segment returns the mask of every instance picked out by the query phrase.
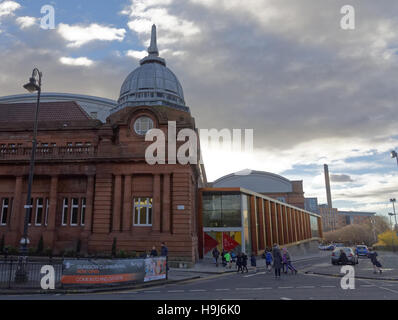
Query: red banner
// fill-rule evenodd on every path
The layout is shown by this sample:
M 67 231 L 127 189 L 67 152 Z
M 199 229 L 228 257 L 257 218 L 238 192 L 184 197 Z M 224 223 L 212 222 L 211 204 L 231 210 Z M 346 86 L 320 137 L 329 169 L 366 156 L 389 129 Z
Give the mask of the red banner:
M 239 243 L 237 242 L 226 233 L 223 233 L 223 246 L 224 250 L 229 251 L 231 251 L 238 246 L 239 246 Z
M 211 237 L 206 233 L 204 233 L 204 253 L 205 255 L 214 248 L 218 245 L 218 241 Z

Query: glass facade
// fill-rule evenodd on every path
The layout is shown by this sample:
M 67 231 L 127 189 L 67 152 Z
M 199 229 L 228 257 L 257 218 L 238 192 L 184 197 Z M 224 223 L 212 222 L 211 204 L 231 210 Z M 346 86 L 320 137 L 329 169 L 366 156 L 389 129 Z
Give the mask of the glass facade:
M 310 215 L 311 232 L 312 237 L 319 237 L 318 221 L 317 217 L 311 216 Z
M 272 239 L 277 240 L 273 234 L 276 230 L 270 224 L 271 210 L 266 205 L 276 203 L 271 199 L 266 199 L 256 195 L 246 194 L 242 192 L 228 191 L 202 192 L 203 256 L 211 257 L 212 250 L 217 247 L 220 252 L 223 250 L 236 253 L 243 252 L 249 255 L 254 251 L 257 253 L 261 252 L 266 246 L 272 246 Z M 285 240 L 283 244 L 290 242 L 294 242 L 293 236 L 287 233 L 292 231 L 295 224 L 302 229 L 305 227 L 305 232 L 297 236 L 297 241 L 320 237 L 320 230 L 318 224 L 318 217 L 309 215 L 310 225 L 310 229 L 307 224 L 308 213 L 303 212 L 301 208 L 293 208 L 302 216 L 307 219 L 293 220 L 288 218 L 288 207 L 283 204 L 278 204 L 278 212 L 283 212 L 284 219 L 282 220 Z M 268 232 L 271 234 L 267 237 Z
M 209 195 L 203 194 L 203 227 L 216 227 L 223 228 L 240 227 L 242 226 L 241 211 L 241 198 L 239 194 L 213 194 Z
M 250 214 L 249 210 L 250 206 L 250 197 L 247 197 L 249 196 L 243 194 L 242 197 L 242 205 L 243 223 L 244 239 L 245 249 L 245 253 L 251 253 L 251 237 L 250 218 Z

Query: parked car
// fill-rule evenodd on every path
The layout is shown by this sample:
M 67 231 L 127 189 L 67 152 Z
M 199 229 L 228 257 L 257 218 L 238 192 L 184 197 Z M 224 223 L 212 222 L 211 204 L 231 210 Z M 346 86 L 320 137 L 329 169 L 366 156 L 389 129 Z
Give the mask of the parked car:
M 369 253 L 369 251 L 366 245 L 357 245 L 355 251 L 356 255 L 359 256 L 365 256 L 367 257 Z
M 331 255 L 331 263 L 334 265 L 341 263 L 339 261 L 341 250 L 344 250 L 348 260 L 348 263 L 353 265 L 358 264 L 358 257 L 354 252 L 352 248 L 346 247 L 336 247 L 333 251 Z
M 328 244 L 330 245 L 319 245 L 318 249 L 319 248 L 321 250 L 325 250 L 330 251 L 335 249 L 335 246 L 332 244 Z
M 334 244 L 335 248 L 339 247 L 343 248 L 341 247 L 345 247 L 343 243 L 336 243 Z

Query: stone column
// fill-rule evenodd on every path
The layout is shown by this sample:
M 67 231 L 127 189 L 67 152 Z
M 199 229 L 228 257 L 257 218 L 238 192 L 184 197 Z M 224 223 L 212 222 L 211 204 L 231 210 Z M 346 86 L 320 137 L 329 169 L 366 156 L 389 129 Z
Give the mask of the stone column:
M 118 176 L 115 176 L 114 187 L 113 208 L 113 212 L 112 231 L 115 232 L 119 232 L 120 230 L 121 218 L 121 203 L 122 199 L 121 190 L 122 177 L 120 175 L 116 175 Z
M 51 178 L 50 186 L 49 203 L 47 222 L 47 227 L 43 237 L 44 243 L 46 247 L 54 248 L 54 242 L 56 238 L 56 228 L 57 200 L 58 180 L 58 176 L 54 175 Z
M 92 229 L 92 222 L 93 210 L 94 190 L 94 184 L 95 176 L 92 175 L 87 177 L 87 182 L 86 203 L 86 211 L 84 231 L 87 232 L 91 233 Z
M 17 232 L 19 228 L 20 225 L 23 224 L 24 219 L 24 215 L 22 219 L 21 217 L 22 209 L 23 208 L 22 203 L 23 199 L 22 198 L 23 176 L 17 176 L 16 179 L 14 194 L 14 198 L 13 202 L 12 211 L 10 222 L 10 227 L 11 231 Z
M 162 231 L 166 233 L 170 233 L 170 181 L 170 174 L 164 174 L 163 179 L 163 201 L 162 208 L 163 214 L 162 212 L 163 217 L 162 221 L 163 223 L 162 227 Z
M 133 214 L 132 211 L 132 176 L 127 174 L 124 178 L 124 186 L 123 207 L 123 217 L 122 230 L 125 231 L 130 231 L 131 229 L 132 222 L 131 218 Z
M 58 176 L 51 176 L 50 190 L 49 201 L 48 220 L 47 230 L 49 231 L 53 231 L 55 230 L 56 218 L 57 198 L 58 180 Z
M 161 202 L 160 181 L 160 177 L 159 173 L 154 175 L 153 186 L 153 209 L 152 207 L 153 216 L 152 227 L 152 231 L 156 232 L 160 232 L 161 222 Z

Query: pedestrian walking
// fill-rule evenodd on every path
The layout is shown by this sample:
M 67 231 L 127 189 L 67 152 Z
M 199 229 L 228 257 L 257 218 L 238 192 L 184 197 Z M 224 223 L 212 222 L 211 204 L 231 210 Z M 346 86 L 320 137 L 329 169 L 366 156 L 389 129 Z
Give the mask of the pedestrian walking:
M 279 248 L 278 244 L 274 244 L 272 251 L 273 259 L 273 263 L 275 274 L 275 279 L 280 278 L 281 274 L 282 262 L 282 257 L 281 252 Z
M 272 267 L 273 257 L 271 252 L 272 251 L 268 249 L 265 254 L 266 271 L 270 272 L 272 271 Z
M 212 254 L 217 268 L 219 264 L 218 263 L 218 259 L 220 255 L 220 253 L 217 247 L 215 247 L 212 252 Z
M 150 257 L 157 257 L 158 255 L 157 251 L 155 246 L 153 246 L 151 252 L 150 253 Z
M 222 260 L 222 264 L 224 268 L 227 264 L 225 257 L 226 253 L 226 252 L 223 248 L 221 256 Z
M 244 253 L 241 255 L 243 255 L 242 258 L 243 256 L 242 269 L 242 274 L 246 269 L 247 274 L 248 272 L 247 264 L 248 260 L 248 256 Z
M 236 261 L 237 271 L 239 274 L 240 270 L 243 274 L 243 268 L 242 270 L 243 264 L 243 257 L 242 253 L 238 253 Z
M 341 249 L 340 252 L 340 256 L 338 262 L 342 264 L 343 265 L 347 265 L 348 263 L 348 259 L 343 249 Z
M 225 257 L 226 263 L 226 267 L 230 269 L 232 268 L 232 258 L 230 252 L 226 252 Z
M 166 257 L 166 268 L 167 272 L 169 270 L 168 263 L 168 249 L 164 241 L 163 243 L 162 241 L 161 246 L 161 256 L 162 256 Z
M 287 273 L 289 269 L 294 273 L 297 274 L 297 269 L 292 265 L 290 255 L 287 249 L 285 247 L 283 250 L 283 254 L 282 256 L 285 268 L 286 268 L 285 273 Z
M 254 267 L 254 271 L 257 272 L 256 259 L 256 255 L 255 257 L 254 253 L 252 253 L 251 258 L 251 266 Z
M 369 248 L 370 252 L 368 253 L 368 257 L 369 257 L 371 261 L 373 266 L 374 272 L 373 272 L 374 274 L 379 273 L 381 274 L 382 272 L 382 266 L 380 262 L 379 262 L 377 258 L 378 254 L 377 253 L 373 248 Z

